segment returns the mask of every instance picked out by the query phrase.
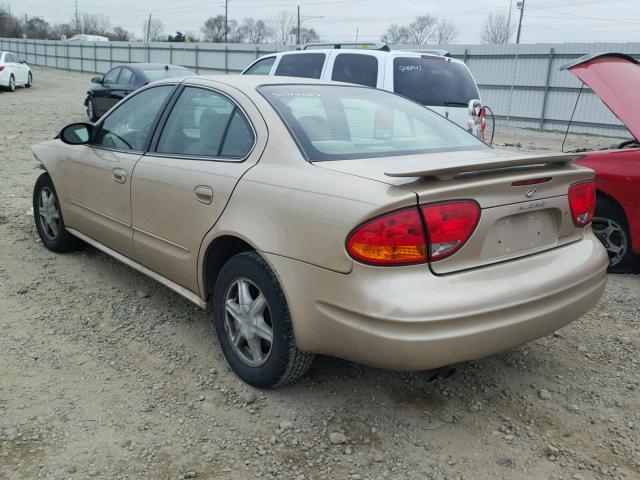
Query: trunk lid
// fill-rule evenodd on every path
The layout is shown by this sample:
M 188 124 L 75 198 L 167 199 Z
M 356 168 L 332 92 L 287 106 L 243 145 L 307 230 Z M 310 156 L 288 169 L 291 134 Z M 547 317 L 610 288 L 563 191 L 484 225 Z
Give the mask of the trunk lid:
M 640 66 L 638 61 L 627 55 L 615 53 L 606 53 L 581 57 L 575 61 L 562 67 L 563 70 L 568 70 L 578 77 L 581 81 L 594 91 L 603 102 L 612 112 L 627 128 L 636 140 L 640 140 L 640 87 Z
M 340 161 L 314 162 L 315 166 L 375 180 L 414 192 L 420 205 L 436 202 L 470 199 L 476 201 L 481 209 L 480 219 L 472 235 L 462 248 L 450 257 L 431 263 L 430 268 L 435 274 L 445 274 L 478 267 L 537 253 L 584 238 L 584 229 L 575 227 L 571 218 L 567 193 L 571 184 L 593 178 L 593 171 L 571 164 L 582 155 L 518 156 L 483 149 L 478 150 L 398 157 Z M 530 184 L 533 180 L 541 183 Z

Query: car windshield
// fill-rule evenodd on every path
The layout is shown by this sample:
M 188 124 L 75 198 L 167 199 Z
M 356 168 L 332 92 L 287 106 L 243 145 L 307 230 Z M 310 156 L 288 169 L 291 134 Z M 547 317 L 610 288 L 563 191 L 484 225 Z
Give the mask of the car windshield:
M 488 148 L 484 143 L 443 117 L 416 103 L 382 90 L 355 86 L 296 84 L 258 86 L 259 91 L 275 109 L 286 125 L 307 160 L 311 161 L 342 160 L 428 153 Z
M 169 67 L 168 69 L 164 67 L 159 67 L 157 68 L 143 69 L 144 74 L 148 79 L 151 82 L 158 80 L 175 77 L 181 77 L 195 75 L 193 72 L 185 68 L 177 67 Z
M 479 99 L 479 93 L 476 85 L 470 73 L 463 64 L 439 57 L 423 56 L 425 57 L 398 57 L 394 59 L 394 92 L 427 106 L 454 106 L 467 107 L 470 100 Z

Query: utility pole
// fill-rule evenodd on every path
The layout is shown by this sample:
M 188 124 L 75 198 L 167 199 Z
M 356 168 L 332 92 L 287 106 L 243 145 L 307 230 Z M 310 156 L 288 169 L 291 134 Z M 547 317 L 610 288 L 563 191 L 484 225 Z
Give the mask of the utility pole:
M 147 27 L 146 43 L 149 43 L 150 37 L 150 26 L 152 15 L 150 12 L 148 20 Z
M 224 36 L 225 40 L 225 45 L 228 41 L 228 0 L 225 0 L 225 32 Z
M 506 35 L 507 40 L 507 44 L 509 43 L 511 30 L 511 24 L 512 10 L 513 0 L 510 0 L 509 3 L 508 17 L 507 28 L 507 37 Z
M 300 7 L 298 4 L 297 9 L 297 31 L 296 44 L 299 48 L 300 44 L 300 38 L 301 22 L 300 11 Z
M 522 1 L 517 2 L 516 6 L 520 9 L 520 14 L 518 28 L 517 33 L 516 44 L 520 43 L 521 30 L 524 11 L 525 4 L 525 0 L 520 0 Z
M 81 33 L 80 30 L 79 14 L 78 9 L 78 0 L 75 0 L 75 21 L 76 33 Z

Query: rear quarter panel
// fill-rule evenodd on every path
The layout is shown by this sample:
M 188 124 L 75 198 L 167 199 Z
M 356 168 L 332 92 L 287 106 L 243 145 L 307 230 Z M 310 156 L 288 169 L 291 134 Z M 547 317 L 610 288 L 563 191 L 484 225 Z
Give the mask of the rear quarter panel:
M 640 149 L 622 149 L 587 153 L 584 158 L 577 162 L 582 165 L 593 169 L 596 173 L 596 186 L 598 191 L 612 198 L 620 205 L 624 212 L 630 229 L 632 247 L 635 254 L 640 254 Z

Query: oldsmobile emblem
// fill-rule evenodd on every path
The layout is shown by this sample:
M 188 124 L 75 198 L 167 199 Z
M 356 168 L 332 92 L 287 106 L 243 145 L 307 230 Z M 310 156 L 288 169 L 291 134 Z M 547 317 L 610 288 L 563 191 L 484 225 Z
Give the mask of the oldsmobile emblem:
M 536 193 L 537 192 L 536 188 L 534 188 L 532 187 L 525 192 L 525 196 L 528 198 L 532 198 Z

